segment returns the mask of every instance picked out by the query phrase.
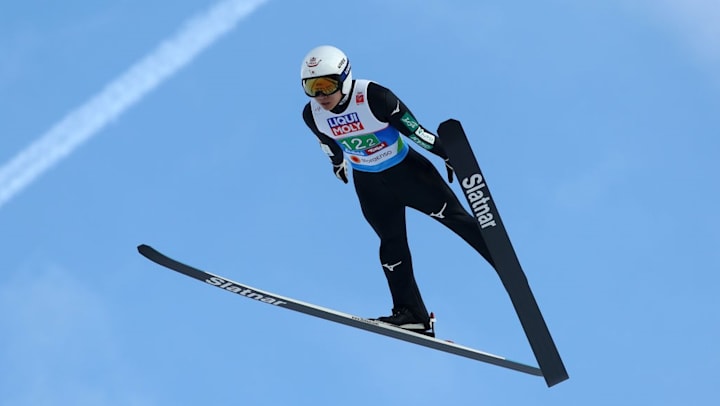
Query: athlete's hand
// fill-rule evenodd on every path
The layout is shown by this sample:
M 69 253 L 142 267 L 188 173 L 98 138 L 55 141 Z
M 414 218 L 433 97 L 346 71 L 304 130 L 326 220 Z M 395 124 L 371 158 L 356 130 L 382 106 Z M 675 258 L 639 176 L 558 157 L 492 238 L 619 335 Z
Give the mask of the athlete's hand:
M 347 162 L 348 161 L 344 160 L 339 164 L 337 165 L 333 164 L 333 169 L 335 174 L 337 178 L 344 182 L 346 184 L 348 183 L 347 170 Z
M 451 183 L 453 182 L 454 174 L 454 170 L 449 161 L 449 158 L 447 158 L 444 160 L 447 172 L 448 182 Z
M 449 183 L 453 183 L 454 174 L 454 170 L 450 162 L 442 142 L 441 138 L 436 136 L 433 147 L 430 151 L 439 157 L 443 159 L 446 167 L 447 173 L 447 178 Z

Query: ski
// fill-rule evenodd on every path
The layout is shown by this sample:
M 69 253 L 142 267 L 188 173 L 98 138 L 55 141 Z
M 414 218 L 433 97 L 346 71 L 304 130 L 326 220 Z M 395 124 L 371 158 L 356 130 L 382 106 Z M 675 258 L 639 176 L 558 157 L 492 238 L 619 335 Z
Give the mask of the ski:
M 511 300 L 546 382 L 549 387 L 559 383 L 569 378 L 567 372 L 525 276 L 484 177 L 462 127 L 459 121 L 451 119 L 440 124 L 438 134 L 447 153 L 473 215 L 477 219 L 480 230 L 489 250 L 497 272 Z
M 200 281 L 235 294 L 267 304 L 291 310 L 338 323 L 445 352 L 536 376 L 543 376 L 539 368 L 510 360 L 503 357 L 421 334 L 408 331 L 392 325 L 374 320 L 364 318 L 278 295 L 236 282 L 224 277 L 198 269 L 175 260 L 161 253 L 150 246 L 142 244 L 137 247 L 139 252 L 148 259 L 160 265 Z

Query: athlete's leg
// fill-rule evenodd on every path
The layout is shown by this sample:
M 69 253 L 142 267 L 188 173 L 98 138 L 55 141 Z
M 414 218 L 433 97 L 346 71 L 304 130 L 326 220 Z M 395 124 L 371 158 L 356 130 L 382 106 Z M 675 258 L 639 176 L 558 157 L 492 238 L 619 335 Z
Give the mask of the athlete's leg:
M 432 217 L 453 231 L 475 249 L 489 263 L 494 266 L 493 262 L 481 233 L 476 219 L 469 214 L 462 205 L 455 194 L 431 162 L 416 152 L 408 155 L 405 161 L 409 164 L 402 169 L 410 171 L 405 177 L 403 196 L 406 196 L 408 206 L 420 211 Z
M 380 239 L 379 257 L 392 295 L 394 309 L 408 308 L 414 315 L 425 322 L 429 317 L 414 276 L 410 251 L 407 239 L 405 216 L 405 206 L 399 203 L 392 192 L 382 180 L 383 173 L 365 173 L 356 170 L 353 177 L 356 190 L 364 217 L 372 227 Z

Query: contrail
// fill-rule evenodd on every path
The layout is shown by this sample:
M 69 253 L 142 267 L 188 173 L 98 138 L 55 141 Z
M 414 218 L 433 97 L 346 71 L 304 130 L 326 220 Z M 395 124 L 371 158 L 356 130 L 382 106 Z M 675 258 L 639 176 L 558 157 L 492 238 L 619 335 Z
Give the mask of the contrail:
M 87 102 L 67 115 L 25 149 L 0 168 L 0 208 L 48 169 L 79 147 L 169 77 L 192 61 L 197 55 L 233 28 L 242 19 L 248 16 L 267 0 L 225 0 L 216 4 L 206 11 L 191 18 L 175 36 L 163 41 L 156 49 L 136 63 Z

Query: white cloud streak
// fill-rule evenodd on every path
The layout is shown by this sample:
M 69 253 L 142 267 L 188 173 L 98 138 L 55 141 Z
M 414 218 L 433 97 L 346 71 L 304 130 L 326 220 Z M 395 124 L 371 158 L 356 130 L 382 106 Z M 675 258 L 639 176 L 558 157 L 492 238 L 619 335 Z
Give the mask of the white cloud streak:
M 716 72 L 720 61 L 720 3 L 716 0 L 641 0 L 640 4 L 653 13 L 659 15 L 672 29 L 685 38 L 688 44 L 704 63 L 707 63 L 712 71 Z
M 0 168 L 0 208 L 54 165 L 69 155 L 164 81 L 189 63 L 200 53 L 233 28 L 241 20 L 248 16 L 267 0 L 227 0 L 217 3 L 205 12 L 192 17 L 176 35 L 162 42 L 156 49 L 136 63 L 87 102 L 70 113 L 53 126 L 44 134 Z

